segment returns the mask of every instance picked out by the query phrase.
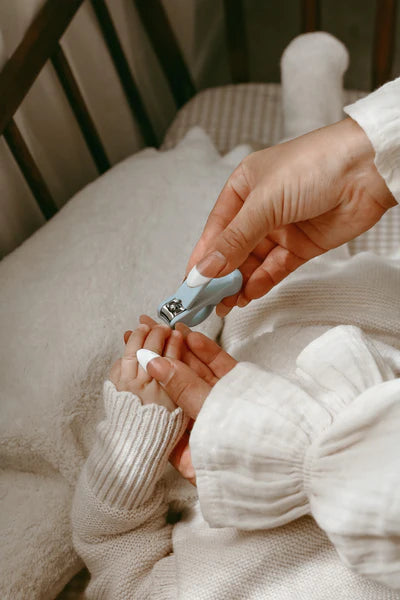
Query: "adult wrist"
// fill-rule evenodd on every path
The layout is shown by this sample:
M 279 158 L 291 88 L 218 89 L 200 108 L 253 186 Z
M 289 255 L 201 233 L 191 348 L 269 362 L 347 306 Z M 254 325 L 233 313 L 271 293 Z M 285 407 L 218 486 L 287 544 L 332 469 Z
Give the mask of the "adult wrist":
M 369 138 L 361 126 L 353 119 L 349 117 L 331 126 L 334 131 L 335 136 L 340 138 L 339 149 L 343 156 L 344 180 L 351 189 L 358 188 L 367 190 L 369 197 L 373 197 L 377 203 L 386 210 L 396 205 L 396 201 L 385 181 L 384 177 L 378 172 L 375 162 L 376 152 Z M 360 198 L 364 197 L 361 193 Z
M 400 77 L 387 83 L 373 92 L 350 105 L 344 107 L 344 112 L 357 122 L 369 139 L 375 151 L 374 162 L 377 170 L 384 180 L 396 201 L 400 202 L 400 110 Z

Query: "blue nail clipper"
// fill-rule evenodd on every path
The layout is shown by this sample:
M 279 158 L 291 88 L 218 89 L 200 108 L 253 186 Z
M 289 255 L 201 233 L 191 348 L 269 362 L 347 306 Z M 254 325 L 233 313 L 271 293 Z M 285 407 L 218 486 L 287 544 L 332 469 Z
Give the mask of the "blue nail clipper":
M 165 300 L 158 306 L 158 316 L 173 329 L 179 321 L 190 327 L 197 325 L 204 321 L 210 314 L 215 306 L 224 298 L 235 294 L 241 289 L 243 280 L 241 272 L 238 269 L 223 277 L 211 279 L 202 285 L 195 287 L 189 287 L 185 280 L 179 288 L 176 293 Z

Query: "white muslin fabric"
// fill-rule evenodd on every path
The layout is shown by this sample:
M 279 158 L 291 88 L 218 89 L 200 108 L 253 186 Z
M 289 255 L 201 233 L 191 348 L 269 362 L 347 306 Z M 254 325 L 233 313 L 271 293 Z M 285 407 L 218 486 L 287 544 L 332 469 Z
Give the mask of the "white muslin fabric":
M 240 363 L 214 387 L 200 413 L 192 432 L 191 443 L 192 460 L 195 466 L 200 503 L 204 518 L 213 527 L 235 526 L 245 530 L 273 528 L 310 513 L 334 544 L 344 562 L 366 576 L 385 582 L 395 588 L 400 588 L 400 381 L 400 352 L 394 349 L 384 358 L 375 344 L 356 327 L 340 326 L 329 330 L 309 344 L 298 356 L 294 374 L 286 377 L 248 363 Z
M 382 86 L 365 98 L 360 99 L 355 103 L 345 107 L 344 111 L 358 123 L 365 131 L 375 150 L 375 165 L 398 203 L 400 202 L 400 76 L 398 78 Z

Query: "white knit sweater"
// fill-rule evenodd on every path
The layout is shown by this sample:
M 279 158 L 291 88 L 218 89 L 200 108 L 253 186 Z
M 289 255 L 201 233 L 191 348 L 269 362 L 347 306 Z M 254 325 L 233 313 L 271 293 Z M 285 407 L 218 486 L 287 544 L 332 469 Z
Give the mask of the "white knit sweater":
M 74 545 L 92 573 L 87 598 L 129 599 L 264 600 L 383 600 L 400 599 L 400 545 L 400 262 L 366 253 L 351 258 L 342 249 L 310 262 L 262 299 L 228 316 L 222 338 L 224 347 L 242 361 L 214 387 L 192 430 L 191 451 L 197 477 L 199 501 L 195 489 L 166 470 L 168 455 L 181 434 L 184 419 L 180 408 L 171 413 L 157 405 L 142 406 L 139 399 L 128 392 L 117 392 L 110 382 L 104 383 L 105 419 L 99 426 L 97 440 L 80 477 L 73 505 Z M 364 128 L 376 149 L 376 165 L 396 198 L 400 200 L 400 78 L 346 110 Z M 181 512 L 175 526 L 166 522 L 167 511 Z

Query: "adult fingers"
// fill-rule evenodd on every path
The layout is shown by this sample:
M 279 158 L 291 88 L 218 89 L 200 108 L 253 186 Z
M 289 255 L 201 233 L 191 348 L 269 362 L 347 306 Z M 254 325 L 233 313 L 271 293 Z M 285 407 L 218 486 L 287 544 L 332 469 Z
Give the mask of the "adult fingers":
M 242 296 L 248 300 L 255 299 L 262 297 L 276 285 L 291 273 L 307 261 L 299 257 L 295 254 L 285 248 L 280 247 L 276 247 L 270 254 L 261 266 L 256 270 L 247 283 Z
M 192 463 L 189 442 L 190 433 L 185 432 L 184 433 L 172 451 L 169 457 L 169 461 L 178 471 L 182 476 L 195 486 L 196 484 L 195 471 Z
M 242 303 L 241 300 L 242 295 L 248 281 L 254 272 L 260 265 L 264 259 L 265 255 L 261 259 L 255 250 L 260 247 L 260 243 L 243 263 L 240 267 L 240 270 L 242 274 L 243 280 L 241 291 L 233 296 L 226 297 L 216 306 L 216 312 L 218 316 L 223 317 L 227 315 L 234 306 L 245 306 L 247 302 Z M 266 244 L 263 244 L 263 248 L 266 248 Z
M 191 368 L 195 370 L 200 377 L 204 379 L 211 385 L 213 385 L 237 364 L 237 360 L 227 353 L 214 341 L 205 335 L 199 332 L 194 332 L 184 324 L 180 322 L 177 326 L 184 336 L 188 356 L 183 356 L 184 362 Z
M 264 295 L 274 286 L 308 260 L 323 253 L 327 250 L 322 248 L 310 239 L 302 229 L 302 223 L 288 225 L 275 231 L 271 234 L 271 238 L 275 245 L 266 255 L 260 265 L 252 274 L 246 282 L 242 290 L 242 295 L 248 300 L 258 298 Z
M 249 157 L 235 169 L 221 193 L 213 210 L 207 222 L 202 238 L 208 236 L 207 252 L 196 265 L 199 272 L 206 277 L 213 277 L 225 275 L 241 265 L 251 252 L 273 228 L 274 222 L 280 220 L 279 199 L 279 193 L 275 201 L 276 207 L 272 201 L 266 205 L 264 192 L 255 189 L 252 173 L 254 169 L 251 165 L 260 160 Z M 258 156 L 256 152 L 252 157 Z
M 229 224 L 242 207 L 244 201 L 248 195 L 250 190 L 246 179 L 244 175 L 243 165 L 241 163 L 233 172 L 227 181 L 219 195 L 217 200 L 208 218 L 202 234 L 191 255 L 186 270 L 186 276 L 194 265 L 198 263 L 205 255 L 212 245 L 214 240 Z
M 182 334 L 178 331 L 173 330 L 166 344 L 164 352 L 164 357 L 180 360 L 182 352 L 183 338 Z
M 191 332 L 189 327 L 182 323 L 177 323 L 176 328 L 176 332 L 172 331 L 171 336 L 168 340 L 164 355 L 171 358 L 175 358 L 183 361 L 202 378 L 211 385 L 216 384 L 216 379 L 212 371 L 195 356 L 193 354 L 188 348 L 185 341 L 187 334 Z M 177 339 L 174 334 L 179 331 L 183 340 L 180 344 L 179 355 L 170 353 L 168 347 L 169 343 L 173 344 L 172 349 L 177 342 Z M 141 315 L 139 319 L 141 323 L 149 325 L 151 327 L 156 327 L 161 325 L 155 322 L 152 318 L 146 315 Z
M 211 369 L 198 358 L 193 353 L 189 348 L 186 342 L 187 337 L 191 332 L 190 328 L 182 323 L 178 323 L 176 327 L 182 334 L 184 338 L 184 344 L 182 350 L 181 361 L 187 365 L 200 377 L 210 385 L 213 386 L 219 380 L 215 376 Z
M 189 348 L 198 359 L 208 367 L 219 380 L 222 377 L 236 366 L 237 362 L 232 356 L 227 353 L 215 342 L 206 336 L 199 332 L 192 332 L 186 337 L 186 342 Z
M 200 274 L 206 277 L 213 277 L 226 275 L 242 265 L 252 251 L 269 232 L 272 228 L 263 205 L 261 195 L 252 191 L 240 210 L 225 229 L 214 239 L 213 246 L 209 249 L 209 253 L 196 265 Z
M 196 357 L 190 349 L 185 345 L 182 350 L 181 361 L 183 362 L 191 369 L 202 379 L 211 386 L 215 385 L 218 380 L 215 376 L 211 369 Z
M 171 400 L 177 405 L 181 407 L 188 416 L 194 419 L 196 418 L 205 400 L 212 388 L 191 369 L 187 365 L 180 361 L 159 357 L 161 358 L 155 358 L 148 363 L 146 368 L 149 375 L 157 381 L 163 386 Z

